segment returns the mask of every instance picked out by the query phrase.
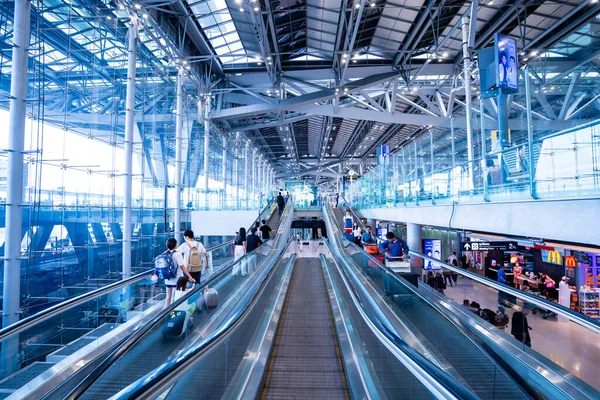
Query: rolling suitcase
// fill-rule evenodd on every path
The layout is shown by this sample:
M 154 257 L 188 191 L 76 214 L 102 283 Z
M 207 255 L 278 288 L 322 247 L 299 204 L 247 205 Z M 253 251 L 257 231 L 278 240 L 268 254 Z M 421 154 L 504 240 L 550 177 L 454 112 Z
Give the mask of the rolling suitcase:
M 187 311 L 177 310 L 172 310 L 167 317 L 162 329 L 162 333 L 163 337 L 179 337 L 183 336 L 186 332 L 188 327 L 189 316 Z
M 204 291 L 202 298 L 203 298 L 203 302 L 204 306 L 207 310 L 216 308 L 218 305 L 218 292 L 213 288 L 209 288 L 207 287 Z

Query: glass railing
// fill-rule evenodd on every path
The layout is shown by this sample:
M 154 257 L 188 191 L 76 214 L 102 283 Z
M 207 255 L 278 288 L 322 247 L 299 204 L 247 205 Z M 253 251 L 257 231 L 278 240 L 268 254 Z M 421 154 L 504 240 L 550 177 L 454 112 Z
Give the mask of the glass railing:
M 182 349 L 206 336 L 222 323 L 239 299 L 256 279 L 266 261 L 270 259 L 277 241 L 269 241 L 255 251 L 247 254 L 234 263 L 231 242 L 225 243 L 209 250 L 209 274 L 203 274 L 201 285 L 217 290 L 219 301 L 218 308 L 203 310 L 201 287 L 194 289 L 192 296 L 183 303 L 164 308 L 164 290 L 157 287 L 156 282 L 148 279 L 139 281 L 139 285 L 146 290 L 156 290 L 157 294 L 147 302 L 148 306 L 130 310 L 123 305 L 123 316 L 119 316 L 110 324 L 93 324 L 83 316 L 79 318 L 90 325 L 85 326 L 76 320 L 68 329 L 64 321 L 69 317 L 76 319 L 82 311 L 73 308 L 50 319 L 44 325 L 54 340 L 35 344 L 42 349 L 51 343 L 63 357 L 57 358 L 48 352 L 38 355 L 37 360 L 29 359 L 24 368 L 0 382 L 0 389 L 2 384 L 11 385 L 17 396 L 36 396 L 44 394 L 58 382 L 69 380 L 57 390 L 63 397 L 88 374 L 86 389 L 96 391 L 99 386 L 100 393 L 106 393 L 105 384 L 113 385 L 114 373 L 118 372 L 118 380 L 124 384 L 120 389 L 167 360 Z M 180 336 L 164 339 L 162 334 L 171 314 L 186 310 L 191 314 L 188 324 L 189 329 Z M 102 363 L 92 371 L 94 364 L 77 364 L 80 359 L 92 359 L 113 350 L 111 346 L 118 346 L 113 354 L 119 353 L 117 358 Z M 84 315 L 95 307 L 101 309 L 100 315 L 111 314 L 95 304 L 102 304 L 103 298 L 97 298 L 85 303 Z M 25 381 L 19 377 L 20 373 L 27 374 L 29 381 L 25 387 L 14 386 L 15 380 Z M 88 346 L 87 337 L 92 337 L 98 347 Z M 126 289 L 119 288 L 114 295 L 121 296 Z M 71 336 L 65 335 L 64 330 L 71 332 Z M 20 334 L 30 336 L 26 330 Z M 78 338 L 76 330 L 81 330 Z M 56 343 L 56 337 L 62 340 Z M 50 367 L 53 372 L 46 372 Z M 28 366 L 34 370 L 27 371 Z M 148 346 L 153 349 L 148 352 Z M 73 370 L 73 365 L 79 366 Z
M 443 296 L 437 284 L 431 282 L 438 290 L 423 283 L 417 274 L 404 275 L 411 283 L 384 266 L 378 260 L 355 245 L 341 238 L 338 227 L 333 227 L 331 240 L 335 240 L 341 251 L 340 257 L 366 286 L 375 288 L 374 297 L 384 300 L 379 305 L 382 310 L 390 309 L 399 318 L 396 328 L 413 348 L 440 365 L 459 379 L 465 379 L 472 388 L 480 387 L 478 394 L 482 395 L 486 389 L 478 385 L 484 382 L 489 386 L 508 391 L 507 384 L 512 381 L 553 398 L 559 393 L 566 393 L 577 398 L 595 398 L 598 394 L 598 381 L 593 379 L 595 371 L 581 368 L 581 361 L 591 340 L 599 335 L 592 319 L 581 320 L 585 325 L 574 323 L 563 333 L 551 325 L 536 328 L 532 316 L 528 318 L 532 336 L 539 335 L 533 350 L 524 342 L 516 340 L 509 332 L 518 332 L 524 324 L 523 315 L 534 309 L 535 299 L 520 301 L 513 308 L 505 307 L 508 322 L 498 314 L 497 293 L 496 287 L 478 283 L 479 276 L 456 278 L 460 284 L 457 291 L 452 290 L 454 302 Z M 462 307 L 463 301 L 468 298 L 470 302 L 479 300 L 481 312 L 477 311 L 474 306 Z M 470 367 L 477 364 L 483 369 L 495 372 L 488 375 Z M 572 365 L 556 364 L 557 356 L 561 353 L 565 356 L 560 358 Z M 412 252 L 410 256 L 428 259 L 424 255 Z M 573 319 L 577 318 L 577 314 L 566 310 Z M 513 293 L 505 293 L 499 297 L 510 296 L 514 297 Z M 562 343 L 559 350 L 556 345 L 558 339 Z M 523 314 L 513 314 L 523 309 Z M 458 348 L 462 349 L 458 354 L 454 351 Z M 543 303 L 549 307 L 557 305 Z M 483 319 L 484 314 L 491 322 Z M 539 308 L 543 308 L 540 298 Z
M 428 143 L 418 146 L 406 145 L 384 165 L 379 165 L 357 180 L 350 184 L 346 191 L 346 197 L 353 207 L 365 209 L 406 206 L 423 204 L 464 203 L 473 202 L 565 198 L 583 198 L 597 196 L 600 192 L 600 170 L 597 157 L 600 152 L 600 120 L 535 139 L 530 143 L 511 143 L 509 147 L 485 152 L 485 156 L 475 156 L 472 161 L 457 160 L 449 154 L 435 154 L 429 157 L 434 150 L 429 149 Z

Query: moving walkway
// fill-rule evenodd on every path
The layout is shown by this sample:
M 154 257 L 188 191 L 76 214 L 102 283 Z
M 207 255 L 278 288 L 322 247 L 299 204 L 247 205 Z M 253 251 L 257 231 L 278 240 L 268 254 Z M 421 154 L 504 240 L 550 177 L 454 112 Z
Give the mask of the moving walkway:
M 132 381 L 145 371 L 152 370 L 187 345 L 196 332 L 210 329 L 217 324 L 219 310 L 208 310 L 194 315 L 192 329 L 181 339 L 163 340 L 160 332 L 166 311 L 164 307 L 164 292 L 154 285 L 147 286 L 152 269 L 62 303 L 0 331 L 4 355 L 10 350 L 35 345 L 46 350 L 0 381 L 0 398 L 40 398 L 47 395 L 51 388 L 55 392 L 49 398 L 62 398 L 91 371 L 100 366 L 134 337 L 150 338 L 137 346 L 132 346 L 132 352 L 120 352 L 130 363 Z M 228 297 L 245 286 L 225 273 L 233 267 L 232 241 L 207 249 L 214 272 L 207 278 L 203 276 L 202 285 L 189 298 L 198 298 L 202 288 L 208 284 L 220 291 L 221 296 Z M 128 372 L 122 357 L 119 367 L 106 368 L 104 382 L 107 386 L 97 385 L 101 398 L 105 398 L 110 391 L 111 382 L 125 383 L 122 372 Z M 280 219 L 271 202 L 259 215 L 257 221 L 268 219 L 272 227 L 276 227 Z M 146 301 L 132 309 L 126 307 L 130 299 L 142 292 L 151 290 L 153 294 L 146 296 Z M 115 318 L 105 315 L 106 305 L 117 302 L 121 306 L 115 310 L 121 317 Z M 39 336 L 39 332 L 48 332 L 53 329 L 51 337 Z M 267 245 L 262 251 L 265 255 L 271 246 Z M 118 379 L 112 380 L 117 369 Z M 251 257 L 260 258 L 264 256 L 256 254 Z M 89 392 L 92 397 L 96 387 Z

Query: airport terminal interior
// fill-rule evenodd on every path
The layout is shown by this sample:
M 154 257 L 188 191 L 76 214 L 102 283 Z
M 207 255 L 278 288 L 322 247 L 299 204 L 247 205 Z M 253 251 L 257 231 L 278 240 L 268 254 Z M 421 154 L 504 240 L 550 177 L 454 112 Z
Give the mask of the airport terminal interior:
M 600 0 L 0 0 L 0 310 L 0 399 L 600 399 Z

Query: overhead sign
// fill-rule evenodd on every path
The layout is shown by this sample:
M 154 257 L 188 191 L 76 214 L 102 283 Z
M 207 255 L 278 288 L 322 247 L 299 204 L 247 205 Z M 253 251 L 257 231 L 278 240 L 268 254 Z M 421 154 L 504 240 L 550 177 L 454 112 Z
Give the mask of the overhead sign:
M 513 241 L 503 241 L 491 242 L 475 241 L 470 242 L 464 242 L 461 244 L 463 251 L 484 251 L 482 252 L 491 251 L 516 251 L 518 248 L 518 243 Z

